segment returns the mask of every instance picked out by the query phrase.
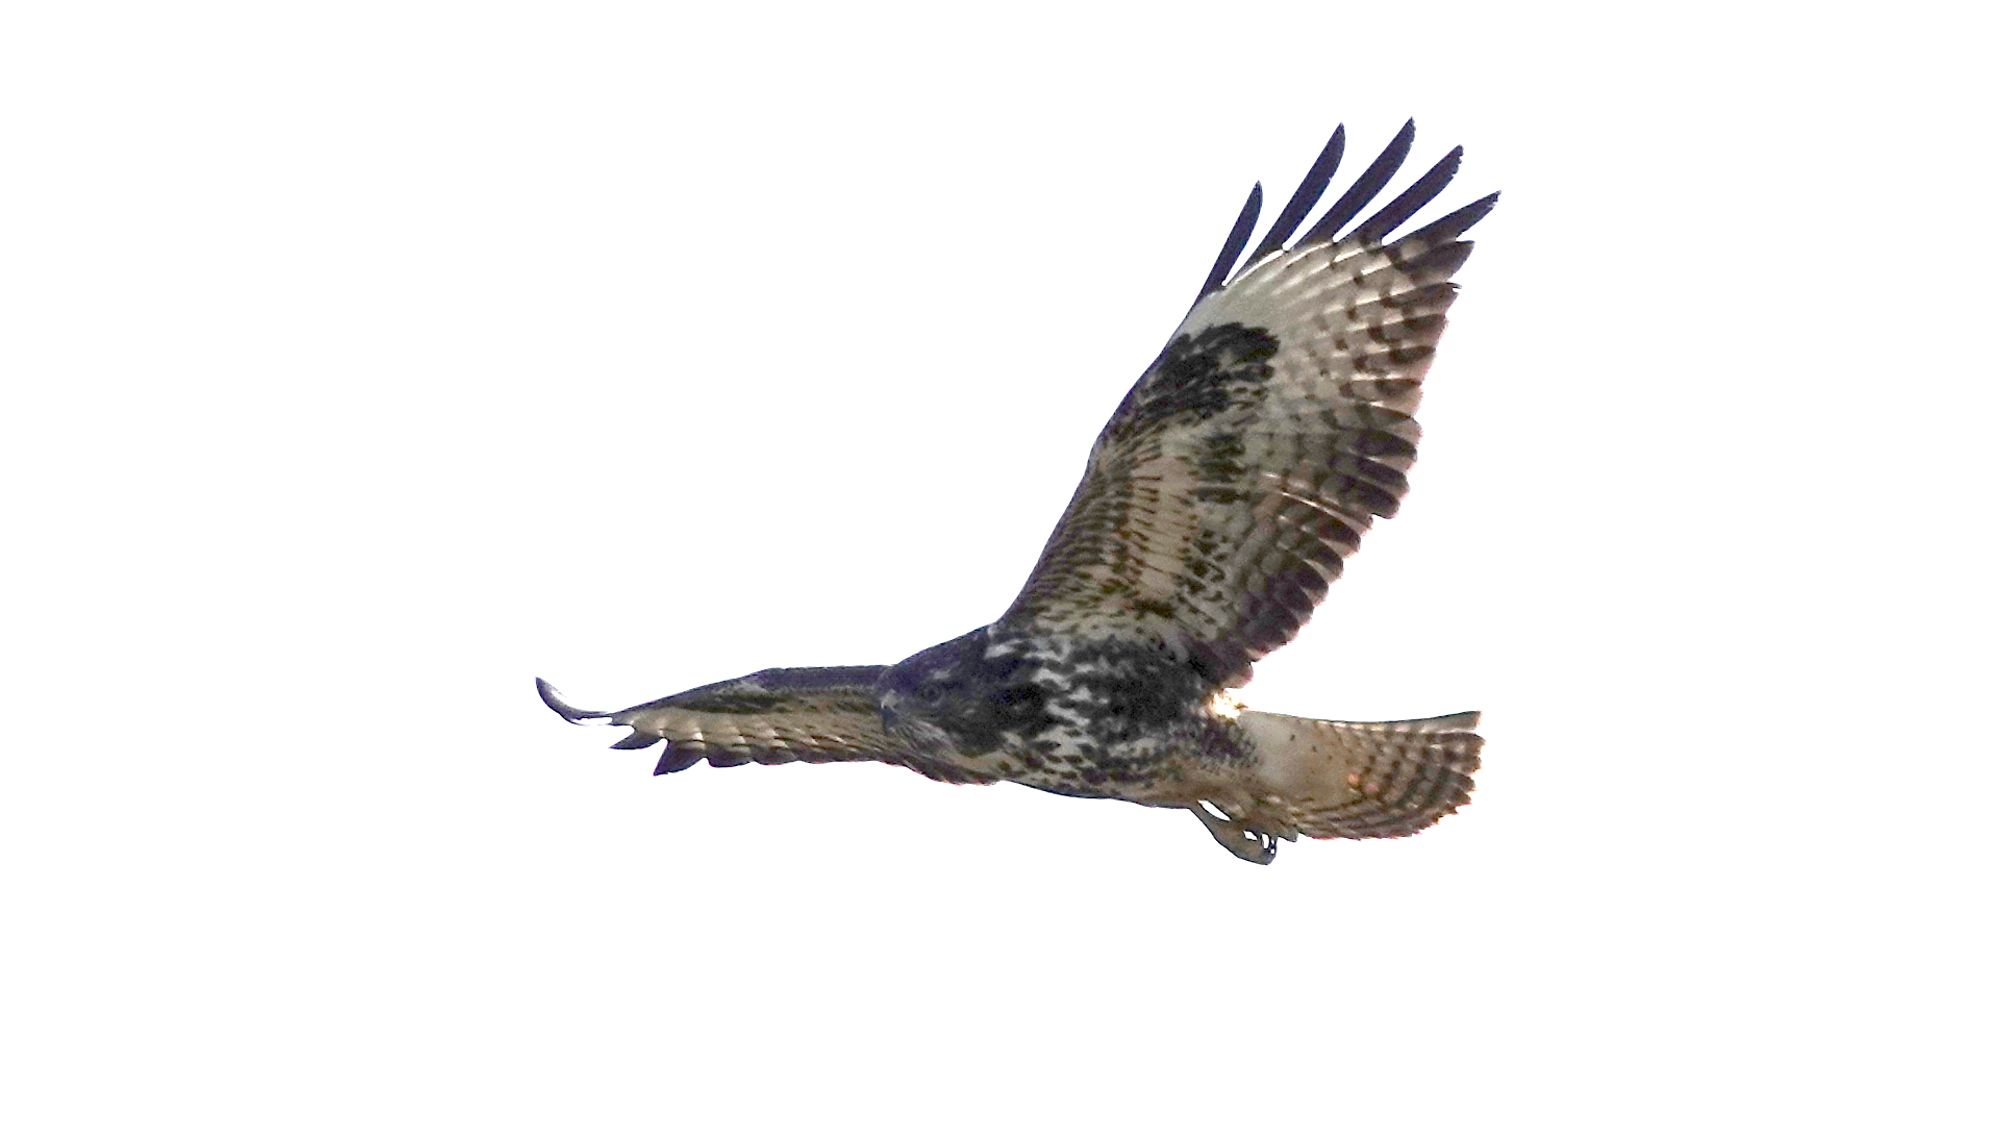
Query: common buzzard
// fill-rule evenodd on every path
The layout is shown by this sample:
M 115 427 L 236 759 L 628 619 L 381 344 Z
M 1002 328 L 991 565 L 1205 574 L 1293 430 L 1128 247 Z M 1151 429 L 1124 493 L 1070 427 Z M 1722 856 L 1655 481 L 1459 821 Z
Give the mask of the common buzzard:
M 1226 692 L 1249 681 L 1253 663 L 1297 634 L 1374 518 L 1397 512 L 1420 430 L 1412 416 L 1457 288 L 1449 281 L 1473 247 L 1460 237 L 1494 206 L 1495 193 L 1400 237 L 1391 236 L 1453 178 L 1463 150 L 1455 148 L 1406 190 L 1343 234 L 1399 169 L 1415 138 L 1412 122 L 1304 234 L 1290 241 L 1335 174 L 1345 146 L 1338 128 L 1269 230 L 1232 276 L 1257 221 L 1262 186 L 1253 189 L 1187 316 L 1111 417 L 1092 449 L 1083 478 L 1019 595 L 996 621 L 891 665 L 769 669 L 610 713 L 575 709 L 538 679 L 540 697 L 565 720 L 631 727 L 618 749 L 667 744 L 655 774 L 711 765 L 873 760 L 953 783 L 1015 782 L 1051 792 L 1189 809 L 1232 855 L 1268 864 L 1280 839 L 1389 837 L 1417 833 L 1468 800 L 1481 744 L 1474 713 L 1389 722 L 1322 721 L 1241 709 Z

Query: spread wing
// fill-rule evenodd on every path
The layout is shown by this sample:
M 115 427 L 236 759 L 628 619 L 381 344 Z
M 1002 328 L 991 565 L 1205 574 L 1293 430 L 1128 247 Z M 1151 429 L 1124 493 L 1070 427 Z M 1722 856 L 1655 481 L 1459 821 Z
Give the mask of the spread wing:
M 675 773 L 705 759 L 714 767 L 795 762 L 876 761 L 903 766 L 938 781 L 987 782 L 928 757 L 884 730 L 875 685 L 885 666 L 771 669 L 698 688 L 614 712 L 585 711 L 565 703 L 545 680 L 535 681 L 543 702 L 571 723 L 599 723 L 629 726 L 632 733 L 612 746 L 621 750 L 667 743 L 654 774 Z
M 1262 190 L 1254 190 L 1195 303 L 1173 338 L 1120 404 L 1093 447 L 1085 476 L 1003 625 L 1080 632 L 1145 633 L 1184 652 L 1216 683 L 1232 686 L 1248 681 L 1252 662 L 1294 637 L 1375 517 L 1395 514 L 1420 432 L 1412 414 L 1456 288 L 1448 281 L 1472 246 L 1458 238 L 1498 200 L 1494 194 L 1391 242 L 1388 237 L 1447 184 L 1459 164 L 1459 148 L 1344 237 L 1338 234 L 1385 186 L 1411 147 L 1415 128 L 1407 124 L 1392 144 L 1293 246 L 1284 246 L 1331 180 L 1345 144 L 1339 129 L 1242 270 L 1225 283 L 1253 228 Z

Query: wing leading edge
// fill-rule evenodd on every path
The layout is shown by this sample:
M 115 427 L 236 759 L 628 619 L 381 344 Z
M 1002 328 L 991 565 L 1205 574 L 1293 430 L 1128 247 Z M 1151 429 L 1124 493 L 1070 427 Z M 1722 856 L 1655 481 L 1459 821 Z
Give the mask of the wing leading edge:
M 712 767 L 797 762 L 876 761 L 903 766 L 937 780 L 960 782 L 978 780 L 921 757 L 884 730 L 875 686 L 886 668 L 879 666 L 771 669 L 701 687 L 614 712 L 587 711 L 564 702 L 546 681 L 536 680 L 538 692 L 547 706 L 571 723 L 628 726 L 632 732 L 612 745 L 618 749 L 636 749 L 666 743 L 655 774 L 676 773 L 706 759 Z

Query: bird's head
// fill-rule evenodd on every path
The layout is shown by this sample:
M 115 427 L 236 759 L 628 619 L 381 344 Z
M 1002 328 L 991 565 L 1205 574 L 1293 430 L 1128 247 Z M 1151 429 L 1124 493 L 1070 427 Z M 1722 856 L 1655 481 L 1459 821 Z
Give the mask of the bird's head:
M 877 686 L 885 727 L 919 744 L 942 747 L 952 741 L 949 731 L 959 726 L 958 718 L 980 673 L 985 651 L 987 629 L 983 627 L 917 653 L 888 669 Z
M 995 642 L 986 626 L 918 653 L 887 670 L 878 685 L 885 728 L 928 750 L 972 756 L 998 749 L 1009 736 L 1029 736 L 1045 726 L 1045 688 L 1033 682 L 1034 665 L 1009 644 Z

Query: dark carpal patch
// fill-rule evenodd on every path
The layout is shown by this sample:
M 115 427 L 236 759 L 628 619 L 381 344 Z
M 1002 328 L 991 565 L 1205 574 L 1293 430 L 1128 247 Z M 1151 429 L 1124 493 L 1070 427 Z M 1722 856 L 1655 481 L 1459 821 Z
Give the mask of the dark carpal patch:
M 1277 338 L 1264 328 L 1236 323 L 1213 325 L 1195 334 L 1175 337 L 1115 413 L 1110 427 L 1121 435 L 1150 430 L 1166 424 L 1185 425 L 1189 419 L 1207 420 L 1232 407 L 1253 403 L 1274 374 L 1270 362 L 1280 349 Z

